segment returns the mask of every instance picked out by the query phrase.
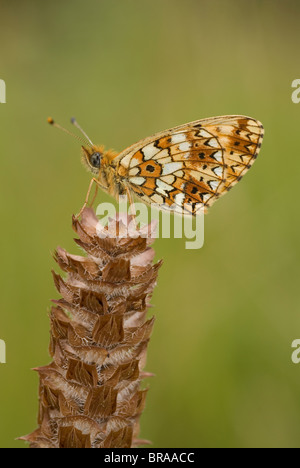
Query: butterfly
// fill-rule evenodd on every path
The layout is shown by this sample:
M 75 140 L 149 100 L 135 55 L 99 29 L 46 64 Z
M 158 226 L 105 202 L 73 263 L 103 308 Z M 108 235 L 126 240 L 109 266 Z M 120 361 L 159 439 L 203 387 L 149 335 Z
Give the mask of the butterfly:
M 160 209 L 194 216 L 204 212 L 219 198 L 231 189 L 248 171 L 257 157 L 260 150 L 264 134 L 263 126 L 259 121 L 249 117 L 237 115 L 229 115 L 198 120 L 157 133 L 130 146 L 120 153 L 110 150 L 105 150 L 103 146 L 93 144 L 74 118 L 70 120 L 83 134 L 87 141 L 82 148 L 82 161 L 94 176 L 91 181 L 85 203 L 78 216 L 82 213 L 88 202 L 91 189 L 94 183 L 106 192 L 118 199 L 121 195 L 127 195 L 131 205 L 135 196 L 149 205 L 155 205 Z M 48 122 L 70 133 L 49 118 Z

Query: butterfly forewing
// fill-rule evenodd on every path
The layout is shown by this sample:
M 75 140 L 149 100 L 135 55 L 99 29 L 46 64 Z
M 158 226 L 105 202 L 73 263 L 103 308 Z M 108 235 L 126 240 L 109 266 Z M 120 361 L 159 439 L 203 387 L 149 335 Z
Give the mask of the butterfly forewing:
M 127 184 L 131 190 L 146 203 L 159 205 L 160 209 L 167 209 L 180 212 L 185 211 L 195 215 L 210 206 L 222 195 L 238 182 L 251 166 L 258 154 L 263 136 L 263 127 L 261 123 L 251 118 L 242 116 L 223 116 L 200 120 L 167 130 L 140 141 L 123 151 L 117 158 L 120 176 L 125 179 Z

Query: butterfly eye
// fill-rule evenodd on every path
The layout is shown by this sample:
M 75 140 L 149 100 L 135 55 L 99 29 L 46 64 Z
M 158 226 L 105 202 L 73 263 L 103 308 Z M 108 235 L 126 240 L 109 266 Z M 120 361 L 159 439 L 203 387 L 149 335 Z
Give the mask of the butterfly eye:
M 91 165 L 96 168 L 100 168 L 101 158 L 101 154 L 98 152 L 96 152 L 91 155 L 90 160 Z

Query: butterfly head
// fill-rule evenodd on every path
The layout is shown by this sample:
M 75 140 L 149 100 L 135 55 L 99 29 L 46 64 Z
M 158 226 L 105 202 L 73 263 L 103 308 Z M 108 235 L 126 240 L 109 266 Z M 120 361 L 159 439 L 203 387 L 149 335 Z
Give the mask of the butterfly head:
M 94 145 L 90 146 L 82 146 L 82 161 L 83 163 L 93 174 L 98 175 L 101 167 L 102 157 L 103 159 L 104 150 L 103 146 L 99 146 Z
M 84 138 L 80 136 L 74 134 L 60 125 L 55 122 L 50 116 L 48 119 L 48 123 L 60 129 L 84 143 L 82 147 L 82 161 L 89 171 L 90 170 L 93 174 L 98 175 L 101 168 L 102 158 L 106 156 L 109 152 L 104 153 L 104 147 L 94 145 L 90 139 L 84 131 L 77 122 L 75 118 L 71 118 L 71 123 L 80 130 Z

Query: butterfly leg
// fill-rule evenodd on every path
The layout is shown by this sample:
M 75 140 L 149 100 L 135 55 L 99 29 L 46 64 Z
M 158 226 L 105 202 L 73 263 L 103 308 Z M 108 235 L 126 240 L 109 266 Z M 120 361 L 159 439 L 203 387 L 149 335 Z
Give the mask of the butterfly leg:
M 138 227 L 136 221 L 136 212 L 133 198 L 131 190 L 127 187 L 126 186 L 126 191 L 129 203 L 130 209 L 130 214 L 134 223 L 134 226 L 137 231 L 138 229 Z
M 97 180 L 95 181 L 97 181 L 94 194 L 91 203 L 90 201 L 90 206 L 93 206 L 94 203 L 98 193 L 99 186 L 100 186 Z
M 75 219 L 79 219 L 88 204 L 89 198 L 92 188 L 93 184 L 96 183 L 96 187 L 95 194 L 93 198 L 92 203 L 93 203 L 96 197 L 98 189 L 99 184 L 100 185 L 98 180 L 96 178 L 92 178 L 90 182 L 85 201 L 79 213 L 75 217 Z

